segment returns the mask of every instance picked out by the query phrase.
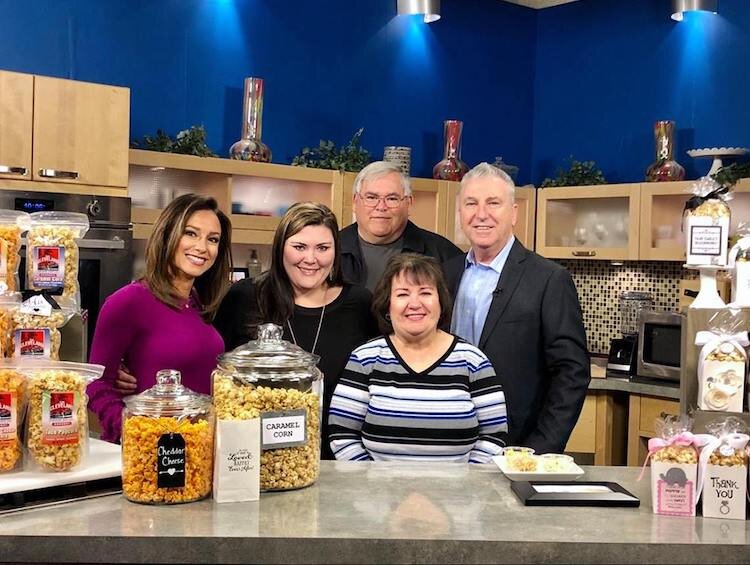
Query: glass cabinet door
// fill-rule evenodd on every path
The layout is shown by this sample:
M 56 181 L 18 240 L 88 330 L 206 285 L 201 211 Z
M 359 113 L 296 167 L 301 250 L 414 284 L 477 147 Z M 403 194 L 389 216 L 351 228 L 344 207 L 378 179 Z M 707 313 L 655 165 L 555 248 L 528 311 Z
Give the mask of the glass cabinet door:
M 683 216 L 685 203 L 692 195 L 690 188 L 695 181 L 682 181 L 684 182 L 641 183 L 641 213 L 640 260 L 661 260 L 684 261 L 686 257 L 685 240 L 683 229 Z M 750 179 L 741 179 L 733 189 L 731 197 L 728 202 L 731 212 L 730 237 L 736 233 L 743 223 L 750 222 Z
M 639 184 L 620 184 L 585 187 L 564 187 L 540 189 L 537 195 L 538 216 L 537 225 L 536 251 L 545 257 L 554 258 L 581 258 L 611 260 L 633 260 L 638 258 L 639 198 Z

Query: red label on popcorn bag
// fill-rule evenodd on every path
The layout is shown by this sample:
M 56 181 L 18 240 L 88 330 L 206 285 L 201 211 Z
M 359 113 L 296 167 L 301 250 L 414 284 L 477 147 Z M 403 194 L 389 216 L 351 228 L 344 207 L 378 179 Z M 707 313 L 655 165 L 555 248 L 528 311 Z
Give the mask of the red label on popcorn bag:
M 15 346 L 14 357 L 31 357 L 50 358 L 51 346 L 50 331 L 48 327 L 43 329 L 18 329 L 15 333 Z
M 0 445 L 11 443 L 15 444 L 17 440 L 16 396 L 13 392 L 0 391 Z
M 33 250 L 31 279 L 33 288 L 55 288 L 64 286 L 65 274 L 65 248 L 60 246 L 35 246 Z
M 45 391 L 42 398 L 42 444 L 49 445 L 77 444 L 79 440 L 79 433 L 77 417 L 77 393 L 72 391 L 63 391 L 59 392 Z

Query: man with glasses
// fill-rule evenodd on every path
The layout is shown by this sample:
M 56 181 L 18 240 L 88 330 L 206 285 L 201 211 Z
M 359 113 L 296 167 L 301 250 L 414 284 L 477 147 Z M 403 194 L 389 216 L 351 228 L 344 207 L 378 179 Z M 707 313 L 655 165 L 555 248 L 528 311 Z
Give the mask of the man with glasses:
M 412 201 L 411 189 L 408 178 L 401 171 L 400 167 L 394 163 L 379 161 L 370 164 L 359 172 L 354 183 L 353 205 L 357 221 L 340 231 L 341 259 L 344 278 L 350 282 L 362 285 L 372 291 L 380 279 L 386 264 L 391 257 L 402 252 L 414 252 L 434 257 L 441 262 L 461 254 L 461 250 L 444 237 L 416 226 L 408 219 Z

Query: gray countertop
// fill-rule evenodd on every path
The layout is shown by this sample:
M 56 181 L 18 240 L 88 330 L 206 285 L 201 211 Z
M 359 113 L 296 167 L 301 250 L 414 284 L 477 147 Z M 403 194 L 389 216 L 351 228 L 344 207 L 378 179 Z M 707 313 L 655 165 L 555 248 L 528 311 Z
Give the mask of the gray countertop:
M 675 386 L 634 382 L 624 379 L 608 377 L 606 378 L 592 378 L 589 386 L 589 390 L 606 390 L 619 391 L 634 394 L 639 394 L 665 398 L 679 400 L 680 396 L 680 390 L 679 386 Z
M 675 563 L 750 562 L 750 527 L 746 521 L 656 516 L 651 513 L 648 475 L 637 483 L 638 468 L 619 467 L 587 467 L 585 479 L 616 481 L 641 498 L 641 508 L 523 507 L 495 465 L 476 466 L 330 462 L 323 462 L 319 481 L 311 487 L 296 491 L 263 494 L 259 503 L 217 504 L 210 500 L 178 506 L 159 507 L 134 504 L 117 495 L 63 504 L 52 508 L 29 510 L 0 517 L 0 559 L 17 562 L 206 563 L 461 563 L 550 562 L 629 563 L 668 562 Z

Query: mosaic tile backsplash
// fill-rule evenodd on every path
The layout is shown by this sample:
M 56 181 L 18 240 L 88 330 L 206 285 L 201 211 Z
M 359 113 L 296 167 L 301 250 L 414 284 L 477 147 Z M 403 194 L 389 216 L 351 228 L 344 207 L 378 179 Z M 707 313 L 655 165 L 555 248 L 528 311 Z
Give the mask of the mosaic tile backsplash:
M 624 291 L 641 291 L 650 292 L 653 296 L 655 310 L 678 311 L 679 279 L 697 278 L 695 272 L 683 269 L 681 263 L 664 261 L 627 261 L 621 266 L 616 266 L 607 261 L 581 260 L 558 260 L 557 262 L 568 269 L 576 285 L 582 308 L 589 349 L 590 353 L 607 354 L 611 338 L 620 337 L 619 294 Z

